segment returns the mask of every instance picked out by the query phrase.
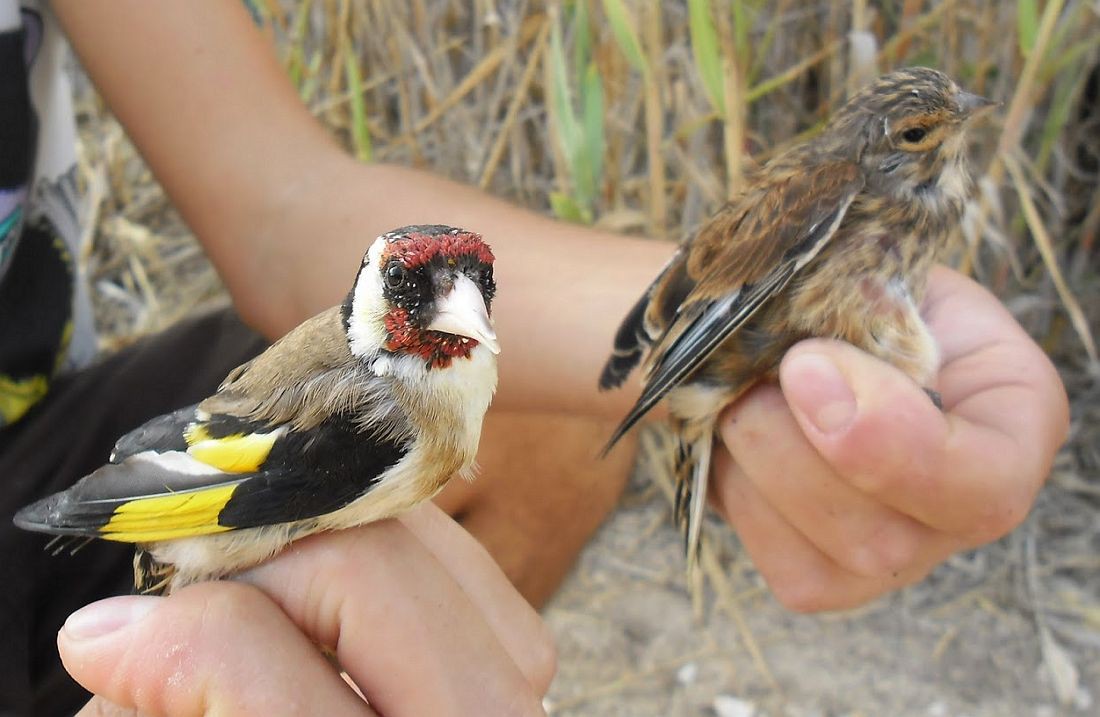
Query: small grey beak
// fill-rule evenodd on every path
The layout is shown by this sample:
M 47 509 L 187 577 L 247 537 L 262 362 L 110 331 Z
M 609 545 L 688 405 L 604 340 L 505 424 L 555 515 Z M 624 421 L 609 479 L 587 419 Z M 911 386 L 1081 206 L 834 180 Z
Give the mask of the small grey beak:
M 1000 105 L 1000 103 L 975 94 L 964 91 L 960 91 L 957 96 L 957 100 L 964 116 L 969 117 L 974 115 L 985 109 Z
M 484 344 L 493 354 L 499 354 L 500 348 L 498 340 L 489 318 L 483 297 L 477 285 L 464 274 L 458 273 L 452 288 L 447 294 L 437 300 L 437 313 L 427 329 L 469 338 Z

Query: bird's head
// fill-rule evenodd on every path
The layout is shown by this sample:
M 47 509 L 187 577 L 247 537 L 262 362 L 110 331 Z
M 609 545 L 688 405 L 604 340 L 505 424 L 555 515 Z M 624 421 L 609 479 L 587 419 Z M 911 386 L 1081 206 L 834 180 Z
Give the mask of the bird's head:
M 480 344 L 496 355 L 499 345 L 490 317 L 496 287 L 493 275 L 494 254 L 478 234 L 443 225 L 417 225 L 396 229 L 378 237 L 365 255 L 356 281 L 343 306 L 343 316 L 352 353 L 365 360 L 383 354 L 421 358 L 429 368 L 447 367 L 455 358 L 467 358 Z
M 963 90 L 945 74 L 931 68 L 913 67 L 895 71 L 881 77 L 857 93 L 836 115 L 829 126 L 835 133 L 857 142 L 860 162 L 868 179 L 868 190 L 914 197 L 944 195 L 948 198 L 962 200 L 968 192 L 969 179 L 966 170 L 965 131 L 970 120 L 996 103 Z

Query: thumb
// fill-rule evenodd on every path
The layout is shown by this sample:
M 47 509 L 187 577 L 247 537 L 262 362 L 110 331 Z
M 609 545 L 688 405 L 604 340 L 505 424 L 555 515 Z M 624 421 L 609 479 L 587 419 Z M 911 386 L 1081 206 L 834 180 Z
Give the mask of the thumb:
M 859 490 L 912 515 L 912 495 L 930 488 L 943 466 L 943 451 L 950 424 L 922 388 L 900 370 L 841 341 L 807 340 L 791 348 L 780 365 L 780 383 L 784 396 L 807 439 L 837 474 Z
M 81 714 L 130 714 L 125 707 L 145 715 L 170 717 L 209 714 L 297 714 L 306 705 L 318 714 L 370 714 L 368 707 L 350 691 L 316 648 L 272 601 L 254 587 L 228 581 L 191 586 L 168 598 L 144 596 L 114 597 L 94 603 L 72 614 L 58 634 L 58 648 L 65 667 L 82 686 L 114 705 L 95 699 Z

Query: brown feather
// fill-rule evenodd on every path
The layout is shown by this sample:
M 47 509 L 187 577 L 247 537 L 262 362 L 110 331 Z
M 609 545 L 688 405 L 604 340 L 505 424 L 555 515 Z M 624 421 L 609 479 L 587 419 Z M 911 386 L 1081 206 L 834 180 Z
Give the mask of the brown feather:
M 309 430 L 335 414 L 352 412 L 369 403 L 377 395 L 377 387 L 369 368 L 351 353 L 343 327 L 339 307 L 333 307 L 302 323 L 254 359 L 231 372 L 217 393 L 199 404 L 199 409 L 214 414 L 222 413 L 277 424 L 289 424 L 296 430 Z
M 932 263 L 960 219 L 970 182 L 965 163 L 963 131 L 974 107 L 944 74 L 923 68 L 909 68 L 886 75 L 855 95 L 814 140 L 795 147 L 748 176 L 744 190 L 684 244 L 672 263 L 647 291 L 646 326 L 652 348 L 645 359 L 646 385 L 640 398 L 612 437 L 609 446 L 666 394 L 680 443 L 676 468 L 678 487 L 677 516 L 687 532 L 689 558 L 694 555 L 703 503 L 691 498 L 706 487 L 695 466 L 707 464 L 716 414 L 758 381 L 774 380 L 783 354 L 800 339 L 817 336 L 842 339 L 894 365 L 925 387 L 933 381 L 938 365 L 938 350 L 918 311 Z

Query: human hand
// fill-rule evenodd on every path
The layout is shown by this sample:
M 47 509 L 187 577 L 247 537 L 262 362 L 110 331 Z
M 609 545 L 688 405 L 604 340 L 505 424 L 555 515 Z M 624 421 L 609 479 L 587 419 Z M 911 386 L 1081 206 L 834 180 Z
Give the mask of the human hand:
M 482 547 L 432 504 L 425 504 L 401 519 L 301 540 L 272 560 L 241 575 L 238 580 L 194 585 L 166 598 L 139 596 L 109 598 L 73 614 L 58 635 L 58 646 L 67 671 L 96 696 L 79 714 L 92 715 L 310 714 L 400 715 L 543 714 L 540 703 L 554 672 L 553 641 L 538 616 L 514 590 Z M 370 704 L 365 704 L 317 649 L 316 644 L 327 645 Z
M 737 531 L 748 553 L 778 599 L 790 609 L 807 612 L 849 608 L 919 580 L 952 553 L 985 544 L 1011 531 L 1024 519 L 1068 430 L 1068 403 L 1053 364 L 994 297 L 974 282 L 946 268 L 934 269 L 922 312 L 943 353 L 937 383 L 945 411 L 938 411 L 923 390 L 898 370 L 842 342 L 807 340 L 790 349 L 780 366 L 780 386 L 760 385 L 722 414 L 711 484 L 712 500 Z

